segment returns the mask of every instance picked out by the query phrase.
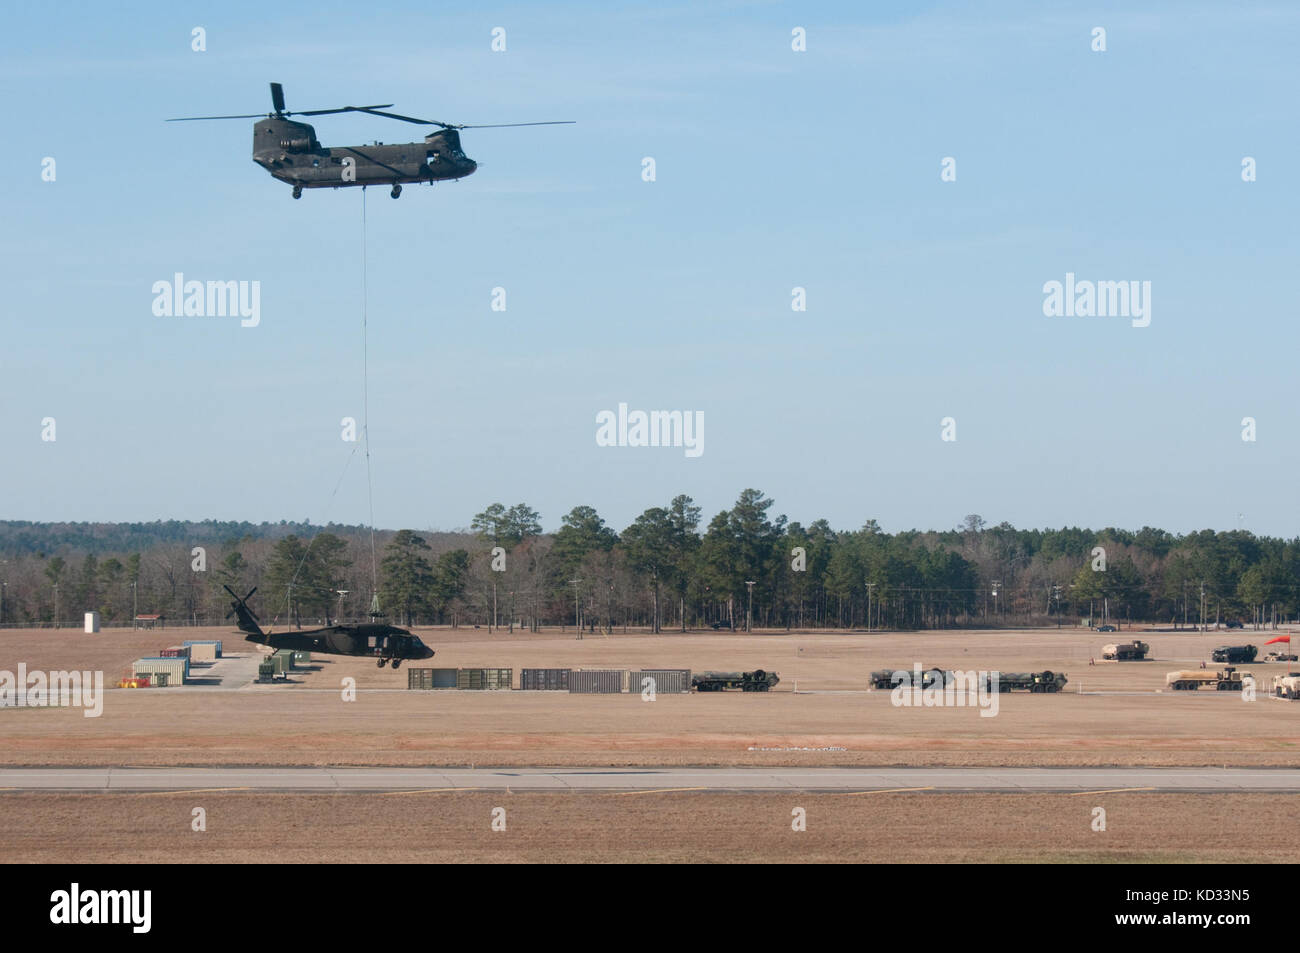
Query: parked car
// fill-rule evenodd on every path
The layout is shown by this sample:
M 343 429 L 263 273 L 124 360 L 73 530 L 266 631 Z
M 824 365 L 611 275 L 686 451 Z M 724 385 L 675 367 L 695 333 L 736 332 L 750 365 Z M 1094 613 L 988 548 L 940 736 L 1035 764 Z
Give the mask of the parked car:
M 1110 625 L 1103 625 L 1098 627 L 1096 631 L 1101 632 L 1114 632 L 1118 631 L 1117 627 Z
M 1243 628 L 1243 623 L 1239 620 L 1230 620 L 1225 623 L 1225 627 L 1229 629 L 1239 629 Z
M 724 620 L 712 624 L 711 628 L 715 630 L 720 630 L 724 629 L 729 630 L 734 630 L 733 624 L 729 621 Z

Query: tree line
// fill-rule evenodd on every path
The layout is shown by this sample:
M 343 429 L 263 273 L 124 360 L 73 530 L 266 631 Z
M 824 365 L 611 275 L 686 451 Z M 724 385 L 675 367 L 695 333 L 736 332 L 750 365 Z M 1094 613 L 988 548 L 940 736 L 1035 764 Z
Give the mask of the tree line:
M 128 622 L 135 613 L 162 613 L 172 622 L 219 623 L 229 606 L 225 585 L 242 594 L 257 587 L 251 604 L 265 623 L 278 625 L 378 618 L 404 625 L 577 626 L 588 629 L 636 626 L 658 631 L 724 624 L 770 628 L 934 628 L 1127 620 L 1193 625 L 1234 619 L 1271 623 L 1300 616 L 1300 541 L 1208 530 L 1178 536 L 1156 528 L 1024 530 L 971 515 L 953 530 L 883 532 L 874 519 L 855 530 L 834 530 L 824 518 L 806 525 L 772 513 L 774 501 L 759 490 L 745 489 L 732 506 L 703 523 L 701 508 L 686 494 L 646 510 L 620 532 L 608 525 L 592 506 L 576 506 L 562 517 L 555 532 L 542 532 L 541 515 L 526 504 L 490 504 L 461 532 L 370 531 L 361 527 L 253 524 L 128 524 L 164 527 L 158 540 L 132 549 L 105 547 L 115 524 L 96 524 L 94 533 L 78 532 L 75 524 L 9 524 L 0 535 L 0 623 L 76 623 L 83 611 L 97 610 L 107 622 Z M 189 527 L 189 538 L 174 539 L 175 526 Z M 125 538 L 141 542 L 135 527 Z

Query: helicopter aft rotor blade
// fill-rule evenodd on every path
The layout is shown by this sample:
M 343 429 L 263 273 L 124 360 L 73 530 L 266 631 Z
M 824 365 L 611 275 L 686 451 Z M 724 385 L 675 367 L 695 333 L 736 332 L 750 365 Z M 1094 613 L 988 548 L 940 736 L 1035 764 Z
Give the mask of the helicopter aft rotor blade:
M 452 128 L 461 129 L 494 128 L 559 124 L 576 124 L 576 121 L 548 121 L 544 122 L 534 122 L 499 124 L 455 124 Z

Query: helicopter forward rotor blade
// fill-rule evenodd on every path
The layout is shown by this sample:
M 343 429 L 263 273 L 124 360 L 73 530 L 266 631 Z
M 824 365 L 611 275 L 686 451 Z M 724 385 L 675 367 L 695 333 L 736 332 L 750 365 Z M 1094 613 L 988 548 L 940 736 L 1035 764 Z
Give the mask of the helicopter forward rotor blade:
M 285 102 L 283 94 L 283 88 L 281 84 L 277 82 L 271 82 L 270 86 L 274 109 L 278 113 L 284 112 L 285 108 Z
M 376 107 L 358 107 L 358 111 L 417 124 L 430 125 L 435 125 L 445 129 L 492 128 L 557 124 L 573 124 L 577 121 L 557 121 L 502 124 L 462 124 L 420 119 L 400 114 L 385 112 Z
M 188 117 L 173 118 L 165 120 L 169 122 L 176 121 L 191 121 L 231 119 L 264 118 L 269 114 L 261 113 L 253 114 L 222 116 Z
M 287 115 L 296 115 L 311 116 L 360 111 L 365 112 L 386 108 L 394 104 L 380 104 L 372 106 L 360 107 L 350 106 L 338 108 L 309 111 L 290 112 L 284 113 Z

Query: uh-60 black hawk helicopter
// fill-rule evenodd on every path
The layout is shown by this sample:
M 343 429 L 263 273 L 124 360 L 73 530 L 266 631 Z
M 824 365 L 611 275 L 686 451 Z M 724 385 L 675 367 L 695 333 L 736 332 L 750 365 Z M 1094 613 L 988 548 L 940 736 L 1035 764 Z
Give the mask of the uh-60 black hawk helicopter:
M 307 111 L 286 111 L 282 84 L 270 83 L 274 113 L 227 116 L 184 117 L 166 121 L 189 121 L 254 118 L 253 159 L 275 178 L 293 186 L 293 198 L 300 199 L 303 188 L 333 188 L 391 184 L 391 197 L 399 198 L 404 183 L 427 183 L 464 178 L 477 170 L 477 163 L 463 153 L 459 135 L 461 129 L 567 124 L 573 121 L 470 125 L 432 121 L 381 111 L 392 105 L 353 106 Z M 427 135 L 423 143 L 385 144 L 377 142 L 369 146 L 325 147 L 319 141 L 312 125 L 291 120 L 287 116 L 314 116 L 358 112 L 423 125 L 439 126 L 440 130 Z
M 404 629 L 380 623 L 362 624 L 340 624 L 316 629 L 282 633 L 269 633 L 262 630 L 256 616 L 246 603 L 256 591 L 256 587 L 241 599 L 228 585 L 223 587 L 235 598 L 226 617 L 237 616 L 239 629 L 248 641 L 278 649 L 300 650 L 332 655 L 375 657 L 380 668 L 391 662 L 395 670 L 403 660 L 422 660 L 431 658 L 435 653 L 416 636 Z

